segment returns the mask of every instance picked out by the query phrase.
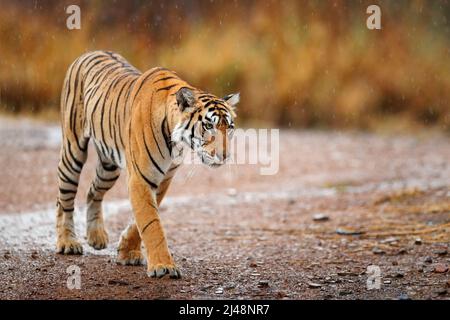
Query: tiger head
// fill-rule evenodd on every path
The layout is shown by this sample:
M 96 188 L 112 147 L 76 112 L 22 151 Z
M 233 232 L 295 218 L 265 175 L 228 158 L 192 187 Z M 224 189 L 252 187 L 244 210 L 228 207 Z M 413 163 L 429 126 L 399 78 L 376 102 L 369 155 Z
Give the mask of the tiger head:
M 185 87 L 179 90 L 176 94 L 176 100 L 181 113 L 181 120 L 176 127 L 172 138 L 174 142 L 181 142 L 188 145 L 200 158 L 202 163 L 212 167 L 216 167 L 224 164 L 230 155 L 230 141 L 233 135 L 234 129 L 234 119 L 236 116 L 236 106 L 240 99 L 239 93 L 227 95 L 223 98 L 219 98 L 213 95 L 201 92 L 196 92 Z

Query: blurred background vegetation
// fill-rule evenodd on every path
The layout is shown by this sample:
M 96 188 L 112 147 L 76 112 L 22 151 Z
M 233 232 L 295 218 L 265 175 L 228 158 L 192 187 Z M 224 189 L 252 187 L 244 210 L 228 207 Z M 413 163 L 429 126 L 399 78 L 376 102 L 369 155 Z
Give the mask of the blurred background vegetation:
M 435 128 L 450 132 L 450 31 L 449 27 L 450 5 L 448 1 L 413 0 L 409 1 L 269 1 L 176 1 L 172 0 L 160 1 L 13 1 L 0 0 L 0 106 L 4 113 L 43 115 L 57 119 L 59 95 L 66 69 L 75 58 L 88 50 L 105 49 L 116 51 L 142 70 L 157 66 L 164 66 L 174 70 L 193 85 L 220 95 L 241 91 L 239 118 L 244 125 L 266 126 L 377 129 L 390 126 L 394 128 Z M 377 3 L 382 9 L 382 30 L 367 30 L 366 25 L 366 7 Z M 71 4 L 78 4 L 81 9 L 81 30 L 67 30 L 65 8 Z

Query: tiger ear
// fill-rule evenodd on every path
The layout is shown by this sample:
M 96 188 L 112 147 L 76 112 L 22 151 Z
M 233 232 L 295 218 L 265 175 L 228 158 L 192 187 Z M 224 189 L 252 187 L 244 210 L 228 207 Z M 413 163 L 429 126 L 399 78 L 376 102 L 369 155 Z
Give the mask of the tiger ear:
M 236 107 L 240 100 L 240 93 L 232 93 L 234 94 L 230 94 L 224 97 L 223 100 L 224 100 L 234 109 L 236 109 Z
M 189 111 L 194 107 L 195 101 L 194 93 L 189 89 L 185 87 L 181 87 L 176 94 L 176 97 L 177 103 L 179 107 L 182 112 Z

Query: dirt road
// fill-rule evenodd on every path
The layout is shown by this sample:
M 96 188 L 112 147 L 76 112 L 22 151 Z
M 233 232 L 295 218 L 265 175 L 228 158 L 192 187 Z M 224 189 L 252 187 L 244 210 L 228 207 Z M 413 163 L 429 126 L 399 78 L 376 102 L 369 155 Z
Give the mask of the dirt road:
M 260 176 L 258 165 L 228 165 L 215 170 L 196 165 L 186 166 L 179 171 L 162 206 L 162 219 L 173 255 L 183 274 L 180 280 L 153 280 L 146 276 L 145 267 L 118 266 L 115 262 L 115 251 L 120 232 L 131 218 L 124 173 L 105 199 L 105 212 L 110 241 L 108 249 L 97 251 L 88 246 L 84 237 L 85 230 L 84 199 L 94 168 L 96 157 L 92 149 L 83 175 L 78 196 L 76 221 L 78 233 L 83 239 L 84 256 L 63 256 L 55 254 L 54 207 L 56 196 L 56 171 L 59 147 L 59 127 L 36 123 L 2 119 L 0 126 L 0 299 L 193 299 L 242 299 L 450 299 L 450 253 L 450 139 L 444 136 L 412 137 L 382 137 L 371 134 L 292 131 L 280 131 L 280 165 L 278 175 Z M 67 288 L 67 267 L 77 265 L 81 272 L 81 290 Z

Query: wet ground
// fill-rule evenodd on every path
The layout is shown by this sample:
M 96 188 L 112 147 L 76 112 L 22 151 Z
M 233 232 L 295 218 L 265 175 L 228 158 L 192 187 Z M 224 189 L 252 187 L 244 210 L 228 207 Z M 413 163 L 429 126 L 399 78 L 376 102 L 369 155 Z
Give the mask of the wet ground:
M 84 198 L 94 171 L 96 157 L 92 149 L 83 174 L 77 204 L 76 224 L 85 249 L 84 256 L 63 256 L 55 254 L 55 231 L 56 170 L 59 148 L 59 130 L 57 126 L 3 119 L 0 126 L 0 299 L 224 299 L 450 299 L 450 247 L 450 138 L 438 135 L 422 136 L 377 136 L 372 134 L 301 131 L 280 131 L 280 171 L 274 176 L 262 176 L 258 165 L 228 165 L 215 170 L 197 165 L 185 166 L 179 171 L 163 204 L 161 214 L 172 253 L 184 276 L 179 280 L 147 278 L 144 267 L 117 266 L 115 262 L 115 251 L 120 233 L 131 218 L 124 174 L 106 197 L 104 206 L 110 241 L 108 249 L 97 251 L 87 245 L 85 237 Z M 67 285 L 69 266 L 78 266 L 81 273 L 81 289 L 70 290 Z

